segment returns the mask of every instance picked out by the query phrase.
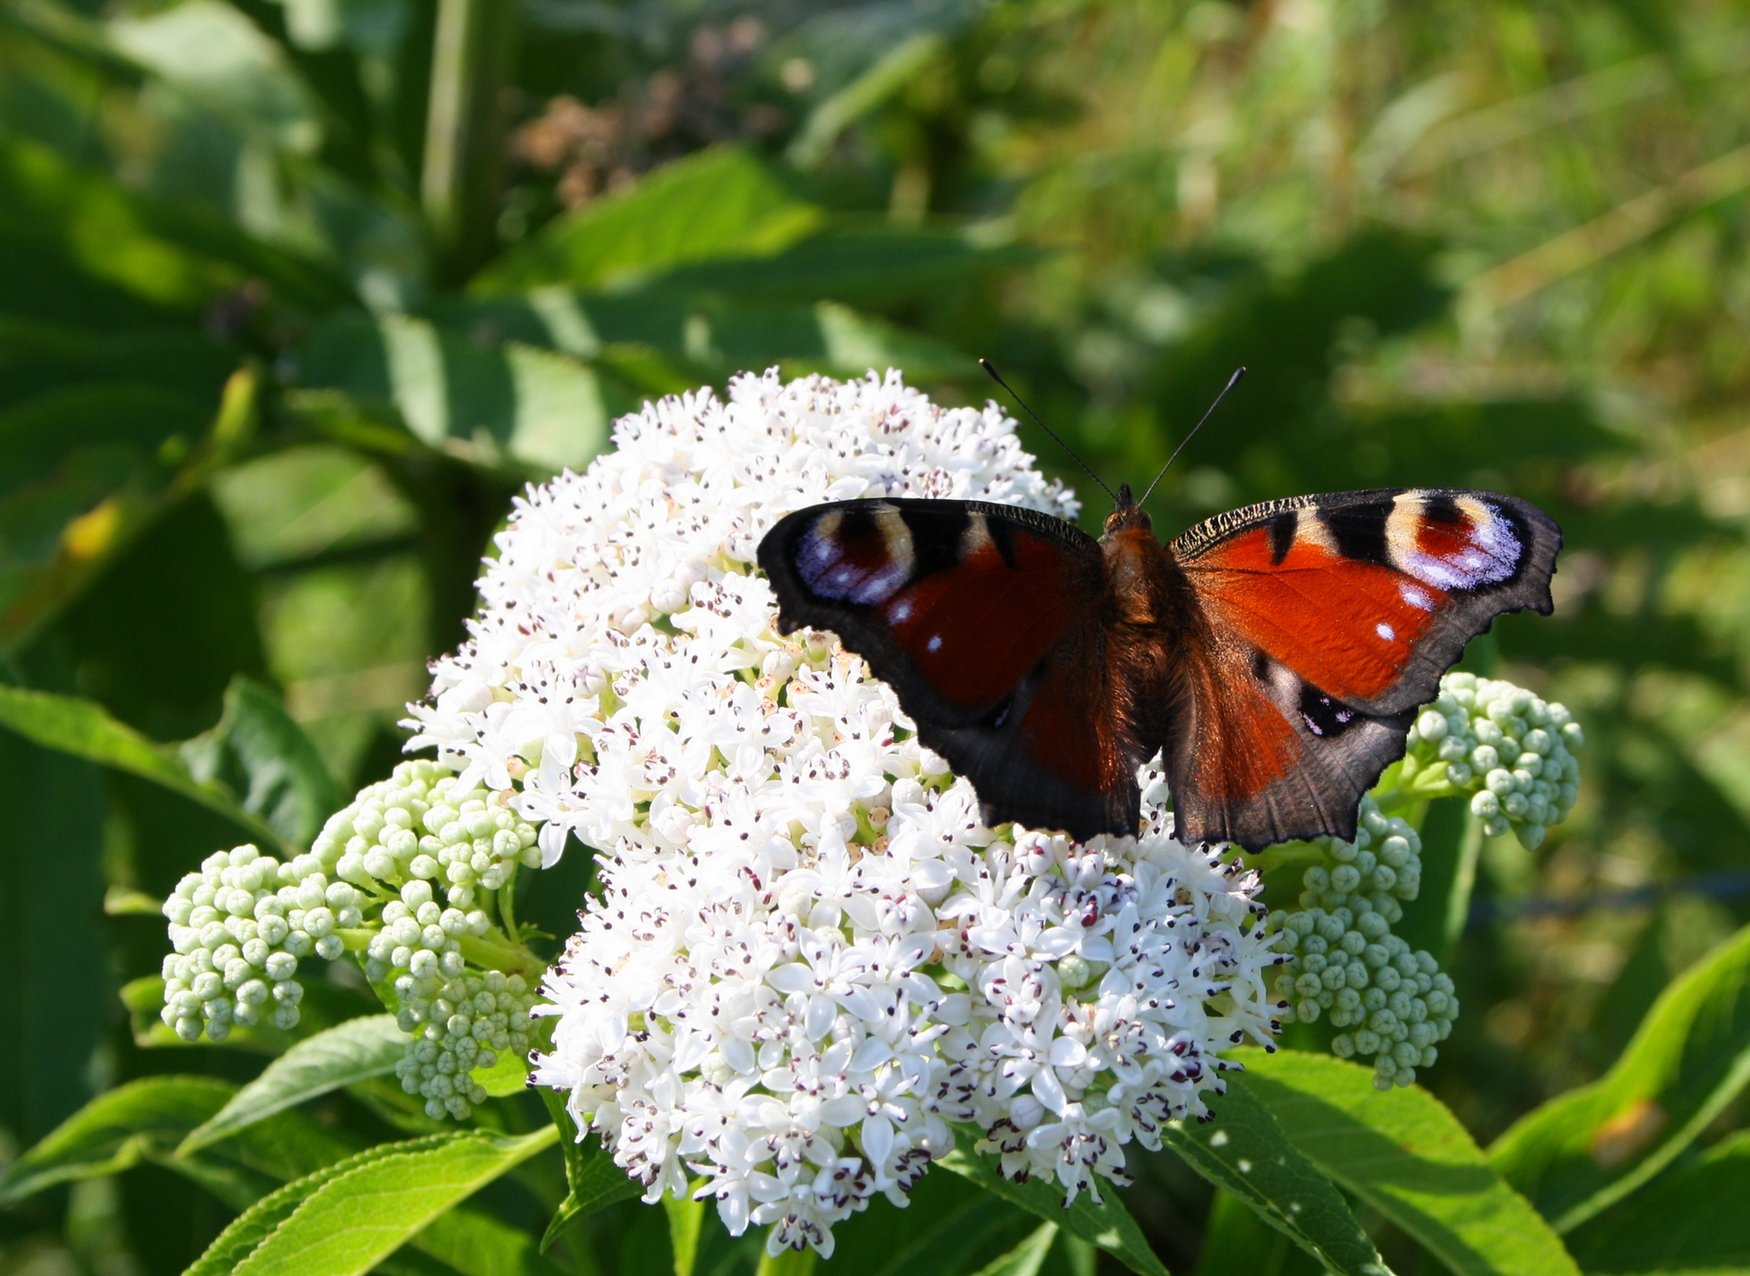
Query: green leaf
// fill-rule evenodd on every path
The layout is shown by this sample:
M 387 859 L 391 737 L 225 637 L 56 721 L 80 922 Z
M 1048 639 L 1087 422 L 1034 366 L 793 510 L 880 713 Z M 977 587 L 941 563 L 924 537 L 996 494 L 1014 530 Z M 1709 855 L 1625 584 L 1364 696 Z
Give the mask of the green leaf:
M 477 1067 L 469 1074 L 491 1097 L 500 1098 L 524 1092 L 527 1088 L 529 1062 L 527 1058 L 508 1051 L 498 1052 L 496 1062 L 491 1067 Z
M 613 1162 L 612 1156 L 597 1143 L 577 1137 L 577 1128 L 565 1106 L 565 1100 L 557 1091 L 545 1086 L 536 1087 L 552 1121 L 563 1150 L 568 1190 L 567 1198 L 557 1208 L 542 1237 L 540 1248 L 544 1254 L 569 1226 L 610 1205 L 642 1194 L 644 1187 Z
M 1477 867 L 1483 843 L 1482 822 L 1473 816 L 1466 801 L 1444 798 L 1430 803 L 1420 826 L 1423 849 L 1422 885 L 1418 897 L 1406 907 L 1405 916 L 1394 931 L 1414 950 L 1426 950 L 1444 967 L 1469 913 Z
M 1247 1070 L 1230 1080 L 1229 1103 L 1241 1093 L 1269 1112 L 1298 1150 L 1332 1179 L 1419 1242 L 1447 1268 L 1456 1273 L 1522 1273 L 1546 1276 L 1579 1271 L 1555 1234 L 1528 1202 L 1498 1177 L 1458 1120 L 1432 1095 L 1413 1087 L 1381 1092 L 1373 1086 L 1372 1070 L 1323 1055 L 1246 1049 L 1234 1052 Z
M 311 100 L 281 51 L 242 11 L 218 0 L 185 0 L 177 5 L 141 17 L 119 16 L 104 25 L 116 48 L 154 76 L 206 107 L 214 124 L 262 132 L 281 145 L 294 150 L 312 150 L 319 139 Z
M 406 1051 L 410 1039 L 397 1025 L 393 1014 L 360 1017 L 296 1043 L 231 1098 L 220 1112 L 189 1134 L 177 1151 L 183 1156 L 226 1138 L 259 1121 L 313 1097 L 365 1079 L 390 1073 Z
M 125 983 L 119 991 L 120 999 L 127 1012 L 131 1034 L 136 1045 L 146 1048 L 189 1047 L 159 1018 L 164 1005 L 165 981 L 161 975 L 141 976 Z
M 340 1172 L 340 1165 L 334 1165 L 282 1187 L 259 1200 L 226 1226 L 197 1260 L 185 1271 L 184 1276 L 228 1276 L 289 1218 L 310 1192 Z
M 684 264 L 726 257 L 760 259 L 790 245 L 820 225 L 825 215 L 819 207 L 794 193 L 780 174 L 744 150 L 717 148 L 662 166 L 624 194 L 596 201 L 577 214 L 553 223 L 522 245 L 507 252 L 476 279 L 473 290 L 479 294 L 501 294 L 549 283 L 564 283 L 584 289 L 621 284 Z
M 265 1118 L 202 1150 L 160 1158 L 165 1167 L 201 1185 L 249 1218 L 239 1217 L 214 1244 L 195 1271 L 226 1272 L 278 1227 L 317 1186 L 385 1149 L 361 1147 L 359 1138 L 295 1112 L 285 1111 Z M 477 1209 L 461 1207 L 446 1211 L 417 1234 L 411 1242 L 415 1249 L 440 1261 L 446 1269 L 472 1276 L 515 1276 L 519 1273 L 551 1273 L 558 1269 L 539 1256 L 532 1236 Z
M 67 323 L 52 323 L 32 316 L 0 314 L 0 404 L 10 405 L 43 391 L 119 383 L 160 394 L 169 392 L 190 397 L 203 423 L 211 414 L 210 399 L 237 364 L 236 352 L 201 332 L 154 328 L 114 331 Z M 124 435 L 127 425 L 139 430 L 139 423 L 124 415 L 107 414 L 97 422 L 110 421 L 116 442 L 131 441 L 136 435 Z M 69 416 L 69 425 L 77 430 L 94 424 Z M 55 440 L 64 450 L 65 440 Z
M 947 53 L 949 43 L 939 32 L 919 32 L 885 48 L 875 63 L 814 107 L 788 148 L 788 157 L 801 168 L 816 168 L 826 159 L 839 136 L 860 118 L 874 110 Z
M 397 315 L 378 319 L 345 313 L 320 326 L 302 352 L 302 381 L 309 388 L 340 390 L 357 399 L 393 403 L 411 433 L 425 444 L 476 464 L 495 465 L 508 461 L 549 470 L 586 463 L 603 445 L 614 406 L 597 371 L 567 356 L 513 344 L 484 343 L 442 329 L 426 321 Z
M 813 304 L 826 299 L 870 311 L 890 309 L 908 302 L 939 302 L 945 291 L 962 287 L 989 273 L 1038 261 L 1044 254 L 1031 247 L 999 242 L 954 229 L 930 228 L 906 229 L 879 222 L 864 223 L 841 218 L 826 229 L 768 257 L 757 260 L 722 257 L 675 268 L 651 286 L 654 291 L 716 291 L 742 302 Z
M 327 818 L 343 805 L 345 798 L 313 743 L 286 711 L 277 694 L 241 676 L 227 687 L 222 718 L 212 730 L 181 745 L 180 753 L 195 780 L 239 794 L 245 809 L 276 830 L 282 842 L 290 846 L 309 846 Z
M 950 1173 L 926 1174 L 912 1189 L 903 1216 L 872 1208 L 834 1226 L 838 1255 L 857 1255 L 858 1276 L 959 1276 L 1015 1248 L 1038 1224 L 1029 1212 L 993 1201 L 983 1188 L 966 1178 Z M 1079 1245 L 1089 1253 L 1088 1272 L 1093 1270 L 1092 1247 L 1058 1233 L 1065 1246 Z M 1049 1228 L 1056 1231 L 1060 1208 Z
M 521 1273 L 556 1273 L 559 1269 L 538 1254 L 531 1239 L 514 1227 L 480 1211 L 464 1207 L 446 1211 L 413 1237 L 411 1244 L 416 1249 L 441 1261 L 450 1270 L 476 1276 L 517 1276 Z M 300 1206 L 319 1189 L 362 1166 L 409 1144 L 368 1149 L 350 1158 L 322 1166 L 248 1204 L 186 1272 L 184 1276 L 227 1276 L 293 1218 Z
M 299 1180 L 240 1217 L 215 1242 L 239 1276 L 318 1271 L 337 1274 L 367 1271 L 444 1213 L 555 1140 L 553 1130 L 545 1129 L 517 1139 L 479 1132 L 441 1135 L 378 1147 Z M 242 1245 L 233 1233 L 259 1238 L 239 1260 Z M 286 1208 L 286 1195 L 299 1198 Z
M 483 1209 L 464 1207 L 441 1214 L 412 1240 L 412 1247 L 469 1276 L 509 1276 L 557 1274 L 564 1269 L 540 1253 L 535 1238 L 521 1227 L 504 1221 Z
M 786 1248 L 775 1254 L 762 1254 L 755 1269 L 755 1276 L 812 1276 L 817 1264 L 817 1256 L 808 1251 L 799 1251 Z
M 668 1222 L 670 1243 L 674 1258 L 674 1276 L 693 1276 L 697 1262 L 700 1238 L 708 1207 L 704 1200 L 680 1199 L 666 1194 L 661 1203 Z
M 644 346 L 721 372 L 759 370 L 780 363 L 854 376 L 871 368 L 902 367 L 913 380 L 963 374 L 971 361 L 962 351 L 835 303 L 755 304 L 708 294 L 651 289 L 622 294 L 593 294 L 551 286 L 524 294 L 445 303 L 429 311 L 431 319 L 454 331 L 491 333 L 495 339 L 550 347 L 589 360 L 618 345 Z
M 206 488 L 190 486 L 164 503 L 137 532 L 106 552 L 101 574 L 13 650 L 21 684 L 61 690 L 71 683 L 108 713 L 162 741 L 186 738 L 208 728 L 221 717 L 225 688 L 237 673 L 265 676 L 267 660 L 250 579 L 235 553 L 232 539 Z M 137 826 L 138 841 L 130 858 L 145 881 L 171 881 L 189 866 L 190 851 L 170 849 L 179 836 L 165 827 L 153 832 Z M 130 819 L 145 813 L 138 803 L 149 804 L 171 819 L 178 804 L 168 794 L 124 781 L 115 794 L 131 806 Z M 251 839 L 211 824 L 195 840 L 196 847 Z
M 0 640 L 15 649 L 73 599 L 173 500 L 180 464 L 210 427 L 211 409 L 184 391 L 149 382 L 101 382 L 46 390 L 0 411 Z
M 1750 1132 L 1741 1131 L 1693 1161 L 1666 1172 L 1570 1233 L 1568 1244 L 1587 1273 L 1741 1273 L 1750 1269 L 1750 1213 L 1738 1208 L 1722 1208 L 1722 1203 L 1750 1200 Z
M 1036 1178 L 1020 1184 L 1000 1176 L 990 1158 L 970 1152 L 970 1136 L 961 1131 L 961 1145 L 942 1158 L 939 1165 L 975 1184 L 983 1191 L 1015 1204 L 1033 1215 L 1101 1248 L 1133 1271 L 1150 1276 L 1167 1276 L 1167 1269 L 1149 1247 L 1138 1225 L 1115 1193 L 1109 1190 L 1103 1202 L 1097 1202 L 1084 1190 L 1065 1208 L 1063 1188 Z
M 203 1185 L 237 1209 L 246 1205 L 272 1182 L 299 1176 L 350 1153 L 354 1147 L 326 1127 L 287 1112 L 254 1126 L 223 1146 L 188 1158 L 172 1153 L 187 1134 L 221 1109 L 237 1088 L 203 1076 L 157 1076 L 130 1082 L 97 1097 L 0 1172 L 0 1204 L 9 1203 L 61 1182 L 110 1176 L 149 1159 Z
M 1490 1149 L 1492 1164 L 1565 1231 L 1587 1220 L 1645 1182 L 1681 1152 L 1741 1092 L 1750 1076 L 1750 930 L 1748 926 L 1678 978 L 1657 1000 L 1622 1056 L 1602 1078 L 1544 1104 L 1508 1129 Z
M 104 892 L 103 909 L 105 917 L 156 917 L 161 915 L 161 899 L 135 888 L 124 886 L 111 886 Z
M 1243 1084 L 1244 1075 L 1229 1078 L 1229 1093 L 1215 1105 L 1216 1120 L 1205 1123 L 1180 1123 L 1166 1128 L 1167 1142 L 1204 1178 L 1245 1202 L 1269 1225 L 1279 1230 L 1331 1271 L 1378 1276 L 1387 1269 L 1377 1250 L 1330 1179 L 1296 1145 L 1294 1133 L 1283 1128 L 1276 1115 Z
M 237 1211 L 248 1207 L 269 1190 L 355 1155 L 366 1148 L 364 1135 L 333 1119 L 334 1113 L 316 1115 L 286 1109 L 234 1132 L 229 1138 L 191 1152 L 182 1150 L 186 1138 L 174 1148 L 152 1149 L 154 1162 L 205 1187 Z
M 1203 1221 L 1203 1236 L 1197 1259 L 1196 1276 L 1220 1276 L 1231 1271 L 1245 1271 L 1254 1276 L 1297 1276 L 1309 1268 L 1320 1273 L 1326 1269 L 1282 1231 L 1277 1230 L 1253 1204 L 1232 1192 L 1217 1190 Z
M 187 1076 L 159 1076 L 129 1082 L 97 1096 L 0 1172 L 0 1204 L 9 1204 L 55 1184 L 69 1180 L 105 1177 L 130 1167 L 146 1156 L 171 1148 L 189 1132 L 220 1109 L 236 1088 L 212 1079 Z
M 1 1161 L 43 1136 L 89 1099 L 97 1081 L 90 1062 L 114 1050 L 112 993 L 116 959 L 111 926 L 93 908 L 113 864 L 106 854 L 114 808 L 99 768 L 87 762 L 40 748 L 0 731 L 0 773 L 14 798 L 7 823 L 8 850 L 0 853 L 0 899 L 4 899 L 5 925 L 0 930 L 0 967 L 12 974 L 0 1003 L 0 1125 L 9 1146 Z
M 26 141 L 0 140 L 0 275 L 9 282 L 0 292 L 0 310 L 37 320 L 106 328 L 149 328 L 166 320 L 166 311 L 193 314 L 218 297 L 235 293 L 251 276 L 265 281 L 277 298 L 322 309 L 346 302 L 351 290 L 324 265 L 267 246 L 217 212 L 184 199 L 158 201 L 123 189 L 111 173 L 79 169 L 48 148 Z
M 1059 1233 L 1056 1224 L 1045 1223 L 1007 1253 L 978 1270 L 977 1276 L 1036 1276 L 1043 1266 L 1047 1256 Z
M 807 113 L 787 148 L 788 158 L 799 166 L 814 167 L 828 159 L 839 136 L 850 126 L 893 98 L 939 59 L 947 60 L 953 38 L 961 36 L 986 13 L 977 0 L 941 0 L 925 5 L 903 0 L 875 0 L 851 6 L 819 6 L 764 52 L 762 60 L 771 68 L 798 62 L 813 68 L 813 92 L 798 95 Z
M 271 849 L 281 846 L 277 832 L 217 786 L 197 780 L 171 749 L 155 744 L 110 716 L 101 706 L 81 699 L 14 687 L 0 686 L 0 724 L 43 746 L 81 757 L 152 781 L 232 820 Z

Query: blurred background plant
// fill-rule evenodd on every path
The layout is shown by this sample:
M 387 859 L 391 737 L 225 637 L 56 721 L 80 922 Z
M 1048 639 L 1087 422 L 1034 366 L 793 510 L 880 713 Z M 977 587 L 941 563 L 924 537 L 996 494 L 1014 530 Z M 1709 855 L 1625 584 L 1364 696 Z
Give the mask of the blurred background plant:
M 15 0 L 0 10 L 0 643 L 7 681 L 0 749 L 16 811 L 3 865 L 9 993 L 0 1000 L 0 1156 L 31 1146 L 94 1095 L 166 1071 L 244 1081 L 260 1064 L 233 1050 L 147 1049 L 164 929 L 155 904 L 216 847 L 307 847 L 322 819 L 397 760 L 402 706 L 425 690 L 424 661 L 458 641 L 480 556 L 521 483 L 592 457 L 614 416 L 648 398 L 771 365 L 852 375 L 893 364 L 947 402 L 987 396 L 973 357 L 987 354 L 1108 479 L 1148 476 L 1238 363 L 1253 373 L 1156 499 L 1161 526 L 1290 492 L 1408 483 L 1501 487 L 1543 503 L 1567 531 L 1553 620 L 1508 620 L 1468 658 L 1569 707 L 1588 735 L 1580 806 L 1535 855 L 1452 816 L 1430 815 L 1423 865 L 1456 915 L 1408 919 L 1411 945 L 1440 953 L 1468 1011 L 1422 1080 L 1485 1145 L 1540 1103 L 1609 1072 L 1586 1151 L 1621 1193 L 1677 1158 L 1633 1203 L 1668 1210 L 1698 1166 L 1722 1175 L 1750 1149 L 1732 1130 L 1750 1046 L 1744 1010 L 1713 1024 L 1708 1052 L 1622 1053 L 1662 991 L 1750 920 L 1750 199 L 1750 9 L 1741 3 L 1482 4 L 1041 2 L 718 3 L 714 0 Z M 95 1148 L 79 1181 L 0 1215 L 0 1266 L 167 1271 L 190 1262 L 235 1208 L 285 1178 L 240 1155 L 199 1192 L 164 1166 L 183 1129 L 164 1113 Z M 1249 1227 L 1166 1156 L 1151 1160 L 1131 1204 L 1169 1264 L 1218 1270 Z M 1583 1221 L 1603 1198 L 1537 1175 L 1522 1123 L 1495 1158 L 1599 1270 L 1635 1270 L 1630 1229 Z M 324 1101 L 368 1141 L 408 1127 L 393 1100 L 364 1083 Z M 563 936 L 585 879 L 567 868 L 532 891 L 527 915 Z M 495 1199 L 497 1213 L 538 1235 L 563 1186 Z M 309 1025 L 337 1023 L 370 1003 L 342 980 L 306 1000 Z M 648 1209 L 627 1218 L 627 1248 L 671 1243 Z M 1074 482 L 1074 465 L 1036 436 L 1044 465 Z

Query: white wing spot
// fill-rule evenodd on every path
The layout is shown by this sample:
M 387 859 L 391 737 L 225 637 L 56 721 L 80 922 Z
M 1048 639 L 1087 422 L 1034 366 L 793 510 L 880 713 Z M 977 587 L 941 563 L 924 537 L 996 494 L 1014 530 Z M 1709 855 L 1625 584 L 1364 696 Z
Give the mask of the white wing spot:
M 1424 611 L 1432 611 L 1435 605 L 1433 597 L 1425 590 L 1414 584 L 1406 581 L 1399 584 L 1400 594 L 1404 601 L 1410 605 Z
M 1381 622 L 1376 625 L 1376 631 L 1379 637 L 1389 642 L 1395 640 L 1395 631 L 1391 625 Z
M 925 645 L 927 651 L 933 653 L 937 651 L 942 647 L 943 639 L 941 635 L 937 634 L 929 637 Z
M 911 618 L 913 607 L 911 600 L 907 599 L 902 599 L 894 604 L 889 614 L 889 619 L 894 623 L 903 623 Z

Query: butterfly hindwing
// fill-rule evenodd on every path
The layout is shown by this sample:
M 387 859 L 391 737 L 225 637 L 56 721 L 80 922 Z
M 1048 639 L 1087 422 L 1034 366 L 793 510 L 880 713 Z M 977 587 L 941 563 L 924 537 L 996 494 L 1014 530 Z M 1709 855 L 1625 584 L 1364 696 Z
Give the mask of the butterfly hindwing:
M 1083 841 L 1103 832 L 1134 832 L 1140 819 L 1140 796 L 1135 777 L 1139 760 L 1115 733 L 1113 717 L 1102 709 L 1108 699 L 1107 662 L 1098 625 L 1088 624 L 1068 635 L 1020 685 L 999 716 L 965 727 L 918 722 L 921 737 L 973 781 L 988 825 L 1014 820 L 1027 827 L 1064 830 Z
M 1326 697 L 1289 669 L 1259 655 L 1250 660 L 1233 644 L 1189 649 L 1184 656 L 1184 720 L 1163 745 L 1163 757 L 1173 798 L 1177 833 L 1186 841 L 1232 841 L 1251 850 L 1286 840 L 1333 834 L 1347 840 L 1355 836 L 1357 804 L 1386 766 L 1400 756 L 1416 708 L 1373 714 Z
M 833 631 L 894 689 L 924 740 L 970 780 L 992 818 L 1016 819 L 1088 834 L 1111 819 L 1109 774 L 1118 766 L 1109 723 L 1097 710 L 1106 693 L 1097 604 L 1102 582 L 1099 544 L 1071 524 L 1029 510 L 980 502 L 901 499 L 841 501 L 802 509 L 782 519 L 762 541 L 758 557 L 778 596 L 781 628 L 788 633 L 804 625 Z
M 1325 833 L 1353 837 L 1358 799 L 1401 752 L 1415 709 L 1436 695 L 1440 676 L 1497 615 L 1516 610 L 1551 611 L 1549 583 L 1562 537 L 1555 523 L 1529 502 L 1493 493 L 1445 489 L 1408 489 L 1332 494 L 1269 502 L 1222 515 L 1184 533 L 1170 546 L 1196 599 L 1197 627 L 1185 649 L 1186 724 L 1168 744 L 1168 772 L 1182 836 L 1230 839 L 1249 846 Z

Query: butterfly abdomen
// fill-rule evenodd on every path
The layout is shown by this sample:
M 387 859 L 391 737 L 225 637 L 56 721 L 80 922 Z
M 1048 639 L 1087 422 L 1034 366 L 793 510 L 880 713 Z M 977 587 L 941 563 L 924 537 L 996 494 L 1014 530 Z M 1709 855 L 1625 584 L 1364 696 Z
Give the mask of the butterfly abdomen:
M 1166 744 L 1170 733 L 1184 723 L 1184 646 L 1192 631 L 1195 602 L 1190 586 L 1170 549 L 1158 542 L 1141 511 L 1122 507 L 1108 522 L 1108 532 L 1101 540 L 1104 574 L 1101 625 L 1108 687 L 1101 713 L 1114 740 L 1107 753 L 1115 773 L 1110 784 L 1134 791 L 1136 770 Z

